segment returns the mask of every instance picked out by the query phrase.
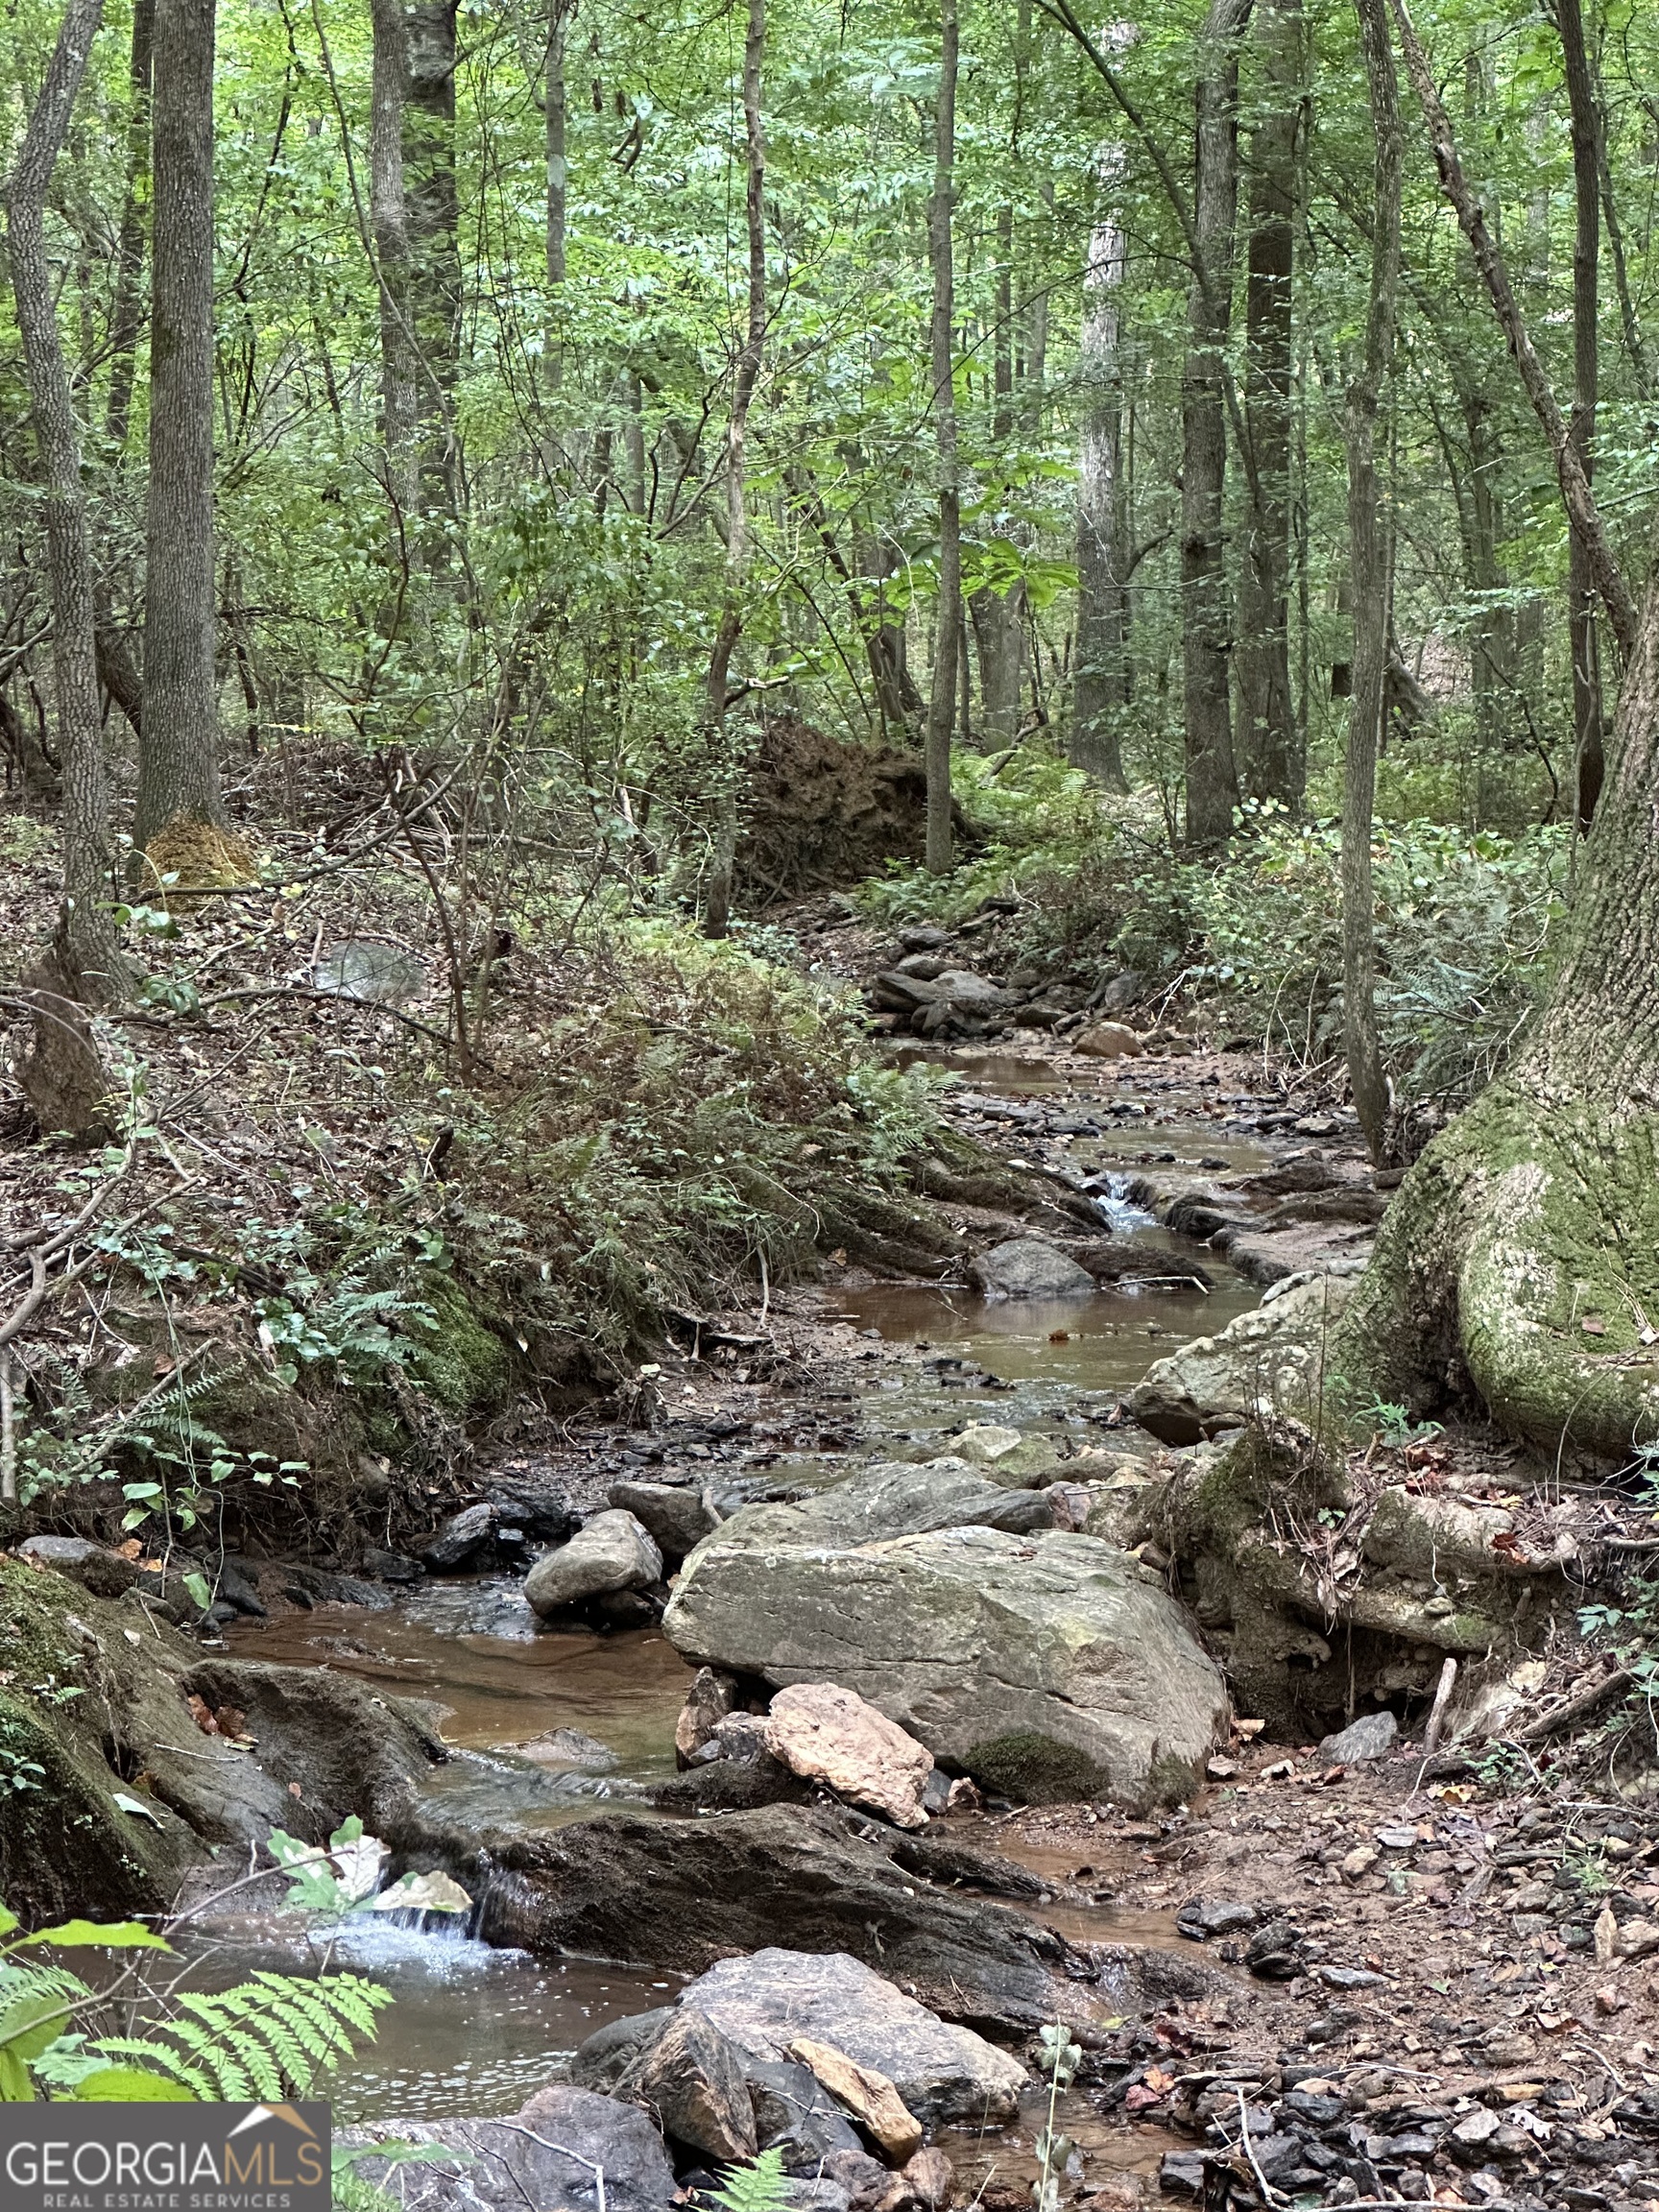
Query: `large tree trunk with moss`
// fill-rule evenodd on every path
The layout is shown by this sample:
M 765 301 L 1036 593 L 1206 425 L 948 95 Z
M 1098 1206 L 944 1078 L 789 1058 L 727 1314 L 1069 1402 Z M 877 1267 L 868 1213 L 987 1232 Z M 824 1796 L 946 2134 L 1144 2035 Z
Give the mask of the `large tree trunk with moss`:
M 1583 877 L 1566 958 L 1547 1011 L 1518 1063 L 1432 1144 L 1408 1176 L 1384 1223 L 1374 1260 L 1339 1328 L 1330 1366 L 1350 1387 L 1425 1411 L 1472 1390 L 1503 1431 L 1571 1463 L 1620 1461 L 1659 1431 L 1659 589 L 1650 589 L 1623 693 L 1603 789 L 1585 850 Z

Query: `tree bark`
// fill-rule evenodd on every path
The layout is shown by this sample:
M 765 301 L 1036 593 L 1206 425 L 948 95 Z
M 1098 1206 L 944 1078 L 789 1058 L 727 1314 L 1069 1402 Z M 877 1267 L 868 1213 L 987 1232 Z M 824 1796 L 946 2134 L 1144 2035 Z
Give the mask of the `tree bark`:
M 1301 146 L 1302 0 L 1264 0 L 1256 21 L 1262 62 L 1263 115 L 1251 136 L 1245 359 L 1245 421 L 1253 461 L 1239 575 L 1238 659 L 1240 781 L 1247 795 L 1300 811 L 1307 781 L 1291 693 L 1288 652 L 1289 473 L 1292 422 L 1292 324 L 1295 216 Z
M 940 541 L 939 597 L 926 741 L 926 867 L 933 874 L 947 873 L 952 862 L 950 750 L 957 686 L 958 643 L 961 625 L 961 539 L 953 351 L 953 248 L 952 231 L 958 27 L 957 0 L 941 0 L 941 67 L 935 106 L 934 180 L 928 214 L 928 237 L 931 271 L 930 366 L 936 426 Z
M 1018 734 L 1023 635 L 1023 587 L 1018 580 L 1003 591 L 983 587 L 968 600 L 980 674 L 979 743 L 986 750 L 1011 746 Z M 1012 206 L 1005 203 L 998 210 L 997 229 L 998 256 L 996 325 L 993 337 L 993 445 L 1000 461 L 1014 434 L 1012 335 L 1014 225 Z M 966 700 L 966 670 L 962 684 Z
M 153 215 L 149 477 L 142 725 L 134 840 L 140 852 L 175 819 L 223 826 L 216 690 L 213 443 L 213 150 L 214 0 L 156 0 L 154 53 Z
M 405 188 L 403 135 L 408 76 L 407 44 L 403 0 L 372 0 L 371 183 L 370 216 L 377 268 L 381 353 L 381 423 L 386 489 L 397 512 L 393 530 L 394 566 L 400 566 L 406 532 L 418 511 L 416 439 L 418 412 L 418 371 L 411 316 L 409 228 Z
M 551 0 L 544 81 L 546 199 L 546 276 L 551 302 L 556 300 L 566 276 L 566 206 L 567 203 L 565 44 L 573 0 Z
M 106 435 L 115 456 L 123 455 L 128 439 L 137 341 L 143 321 L 142 275 L 145 240 L 145 204 L 150 165 L 152 60 L 156 0 L 133 0 L 129 71 L 131 107 L 128 127 L 128 170 L 116 255 L 116 274 L 108 334 L 110 372 L 106 413 Z
M 445 523 L 458 513 L 458 470 L 453 433 L 453 397 L 456 385 L 462 287 L 455 159 L 456 0 L 415 0 L 405 17 L 406 70 L 402 151 L 407 225 L 409 323 L 416 353 L 415 390 L 420 509 L 435 525 L 423 534 L 424 559 L 434 569 L 449 565 Z
M 121 964 L 110 904 L 113 882 L 96 653 L 93 582 L 86 532 L 79 431 L 60 342 L 43 225 L 46 197 L 101 18 L 103 0 L 69 0 L 53 58 L 27 127 L 8 193 L 9 234 L 13 288 L 41 469 L 53 609 L 53 652 L 61 782 L 62 899 L 60 934 L 70 958 L 61 963 L 90 1004 L 104 1003 L 120 993 Z
M 1183 397 L 1182 558 L 1187 842 L 1197 853 L 1220 848 L 1231 834 L 1238 792 L 1232 733 L 1230 677 L 1233 639 L 1226 576 L 1224 503 L 1227 446 L 1225 347 L 1231 323 L 1234 241 L 1237 215 L 1238 49 L 1252 0 L 1212 0 L 1199 42 L 1195 110 L 1192 265 Z
M 1557 0 L 1555 19 L 1562 45 L 1570 108 L 1575 193 L 1575 241 L 1573 270 L 1574 397 L 1567 436 L 1588 485 L 1592 483 L 1599 376 L 1599 295 L 1602 125 L 1586 47 L 1580 0 Z M 1602 704 L 1595 607 L 1595 586 L 1589 550 L 1578 531 L 1572 533 L 1569 550 L 1569 633 L 1572 660 L 1577 822 L 1581 831 L 1589 828 L 1604 776 Z
M 744 337 L 736 360 L 727 439 L 726 598 L 708 671 L 706 714 L 719 783 L 716 795 L 714 844 L 705 902 L 704 928 L 708 937 L 722 938 L 728 932 L 737 830 L 737 768 L 728 739 L 727 691 L 732 655 L 741 632 L 748 556 L 746 499 L 746 441 L 749 413 L 762 364 L 766 316 L 766 280 L 764 213 L 765 151 L 762 107 L 762 75 L 766 32 L 766 0 L 749 0 L 742 77 L 746 156 L 746 222 L 748 252 L 747 315 Z
M 1382 1162 L 1386 1142 L 1389 1092 L 1382 1062 L 1375 1001 L 1374 900 L 1371 853 L 1376 770 L 1382 731 L 1391 622 L 1391 527 L 1382 511 L 1376 458 L 1378 417 L 1392 365 L 1400 256 L 1402 142 L 1396 72 L 1384 0 L 1356 0 L 1374 134 L 1374 201 L 1371 276 L 1363 347 L 1347 397 L 1350 556 L 1354 607 L 1354 679 L 1345 764 L 1342 826 L 1342 883 L 1345 1050 L 1355 1106 L 1374 1162 Z
M 1122 386 L 1120 352 L 1120 297 L 1128 250 L 1113 203 L 1121 165 L 1120 150 L 1109 147 L 1097 166 L 1103 204 L 1093 230 L 1084 278 L 1080 359 L 1082 416 L 1079 457 L 1077 622 L 1070 756 L 1073 763 L 1113 791 L 1126 791 L 1118 718 L 1128 703 L 1127 646 L 1127 550 L 1122 541 L 1121 489 Z

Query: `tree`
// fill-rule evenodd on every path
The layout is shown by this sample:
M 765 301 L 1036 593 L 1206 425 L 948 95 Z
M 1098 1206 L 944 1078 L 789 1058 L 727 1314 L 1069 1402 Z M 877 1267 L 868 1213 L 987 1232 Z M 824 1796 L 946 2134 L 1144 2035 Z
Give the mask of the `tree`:
M 1083 409 L 1078 469 L 1078 609 L 1071 742 L 1071 759 L 1112 790 L 1126 791 L 1118 720 L 1128 701 L 1127 642 L 1127 561 L 1120 511 L 1121 425 L 1120 303 L 1127 247 L 1112 200 L 1122 159 L 1118 149 L 1109 147 L 1097 166 L 1103 204 L 1092 233 L 1085 275 L 1080 357 Z
M 1212 0 L 1198 41 L 1195 103 L 1192 264 L 1189 290 L 1188 345 L 1183 385 L 1181 560 L 1188 844 L 1196 852 L 1214 850 L 1228 842 L 1239 795 L 1232 733 L 1231 670 L 1234 637 L 1226 570 L 1227 364 L 1225 350 L 1232 316 L 1234 248 L 1237 212 L 1238 46 L 1249 17 L 1251 0 Z
M 737 825 L 736 773 L 727 739 L 728 691 L 732 656 L 741 631 L 749 549 L 745 473 L 748 421 L 762 364 L 766 322 L 765 196 L 765 148 L 762 109 L 762 72 L 766 34 L 766 0 L 749 0 L 742 75 L 742 94 L 745 128 L 745 200 L 747 250 L 747 315 L 735 365 L 726 447 L 726 595 L 708 672 L 706 713 L 722 787 L 717 797 L 715 845 L 705 905 L 705 933 L 723 938 L 728 928 Z
M 411 320 L 409 227 L 404 176 L 403 136 L 408 72 L 406 28 L 403 0 L 372 0 L 371 188 L 370 210 L 378 284 L 381 354 L 381 427 L 387 491 L 395 510 L 394 540 L 399 548 L 419 511 L 416 455 L 418 365 Z
M 1564 958 L 1545 1011 L 1521 1055 L 1422 1156 L 1385 1219 L 1373 1261 L 1338 1328 L 1333 1362 L 1355 1385 L 1418 1408 L 1434 1404 L 1462 1380 L 1503 1429 L 1563 1460 L 1622 1463 L 1659 1431 L 1659 1366 L 1647 1343 L 1659 1299 L 1659 577 L 1639 603 L 1616 557 L 1578 454 L 1521 315 L 1499 249 L 1462 163 L 1423 47 L 1402 0 L 1391 0 L 1408 72 L 1427 120 L 1443 186 L 1470 244 L 1527 396 L 1546 432 L 1565 501 L 1627 662 L 1600 798 L 1588 834 Z
M 32 415 L 43 484 L 53 618 L 53 655 L 61 778 L 62 897 L 57 988 L 96 1006 L 118 995 L 122 969 L 110 902 L 113 890 L 108 796 L 96 657 L 93 576 L 87 538 L 79 430 L 60 341 L 43 220 L 51 180 L 102 16 L 103 0 L 69 0 L 48 72 L 33 109 L 8 191 L 10 249 L 13 289 L 28 373 Z
M 216 692 L 213 442 L 213 278 L 214 0 L 156 0 L 154 51 L 152 309 L 143 710 L 134 840 L 140 851 L 176 821 L 223 825 Z
M 436 570 L 449 565 L 445 523 L 459 513 L 458 455 L 453 425 L 462 289 L 455 148 L 456 0 L 415 0 L 406 12 L 402 160 L 406 205 L 408 318 L 416 357 L 415 390 L 421 510 L 436 523 L 421 536 L 426 563 Z
M 944 873 L 950 867 L 952 851 L 950 747 L 955 714 L 961 617 L 961 534 L 953 349 L 954 282 L 952 220 L 954 194 L 955 122 L 959 31 L 956 0 L 941 0 L 941 57 L 935 110 L 933 188 L 928 209 L 928 245 L 932 285 L 929 355 L 937 446 L 939 538 L 939 588 L 926 747 L 927 803 L 926 862 L 930 873 Z
M 1300 0 L 1263 0 L 1256 18 L 1262 78 L 1258 95 L 1262 112 L 1250 136 L 1244 415 L 1251 463 L 1238 580 L 1239 781 L 1246 794 L 1301 809 L 1308 763 L 1289 685 L 1288 621 L 1294 226 L 1302 139 L 1302 13 Z
M 1342 908 L 1344 1038 L 1353 1100 L 1374 1162 L 1384 1156 L 1389 1097 L 1379 1041 L 1375 997 L 1375 936 L 1371 850 L 1377 765 L 1386 704 L 1387 666 L 1392 631 L 1390 523 L 1382 509 L 1376 452 L 1379 410 L 1393 361 L 1400 254 L 1402 142 L 1395 64 L 1384 0 L 1356 0 L 1375 146 L 1371 269 L 1362 348 L 1347 397 L 1350 558 L 1354 610 L 1353 690 L 1346 750 L 1342 821 Z
M 1574 387 L 1569 435 L 1588 483 L 1593 480 L 1595 434 L 1599 393 L 1599 336 L 1601 162 L 1601 121 L 1586 47 L 1580 0 L 1557 0 L 1554 13 L 1563 52 L 1571 118 L 1575 200 L 1573 279 Z M 1572 533 L 1569 556 L 1569 638 L 1573 682 L 1576 813 L 1580 829 L 1586 829 L 1594 813 L 1604 774 L 1601 686 L 1593 581 L 1588 549 L 1579 532 Z

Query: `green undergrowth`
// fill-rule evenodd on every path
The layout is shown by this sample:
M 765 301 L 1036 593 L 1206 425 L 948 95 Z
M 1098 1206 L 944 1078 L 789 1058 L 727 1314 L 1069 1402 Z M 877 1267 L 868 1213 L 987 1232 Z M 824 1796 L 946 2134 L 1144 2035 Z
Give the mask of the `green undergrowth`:
M 998 958 L 1077 974 L 1133 970 L 1145 978 L 1147 998 L 1171 995 L 1215 1044 L 1237 1034 L 1309 1065 L 1328 1061 L 1342 1050 L 1340 833 L 1334 820 L 1291 821 L 1275 807 L 1246 808 L 1228 857 L 1219 865 L 1179 859 L 1152 799 L 1105 796 L 1053 757 L 1027 753 L 957 758 L 958 799 L 983 846 L 945 878 L 901 867 L 862 887 L 857 903 L 870 920 L 889 926 L 928 920 L 951 927 L 995 901 L 1016 902 L 988 944 Z M 1396 1094 L 1403 1103 L 1462 1103 L 1505 1064 L 1545 991 L 1565 910 L 1571 839 L 1561 825 L 1500 834 L 1420 819 L 1378 825 L 1374 844 L 1379 1025 Z

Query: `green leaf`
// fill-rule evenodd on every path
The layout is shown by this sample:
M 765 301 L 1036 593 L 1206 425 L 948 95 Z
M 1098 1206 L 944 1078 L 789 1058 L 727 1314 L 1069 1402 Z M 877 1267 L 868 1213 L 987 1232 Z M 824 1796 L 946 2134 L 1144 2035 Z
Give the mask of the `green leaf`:
M 112 1800 L 118 1809 L 146 1820 L 159 1831 L 164 1831 L 164 1824 L 152 1807 L 135 1797 L 121 1791 L 111 1792 Z
M 168 1952 L 170 1946 L 158 1934 L 137 1921 L 101 1923 L 76 1918 L 20 1938 L 18 1948 L 28 1945 L 46 1944 L 58 1947 L 153 1948 Z
M 107 2066 L 87 2075 L 75 2087 L 66 2101 L 136 2103 L 198 2101 L 183 2083 L 136 2066 Z
M 190 1572 L 183 1576 L 184 1588 L 194 1603 L 204 1613 L 209 1609 L 212 1601 L 212 1593 L 204 1576 L 199 1572 Z

